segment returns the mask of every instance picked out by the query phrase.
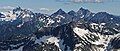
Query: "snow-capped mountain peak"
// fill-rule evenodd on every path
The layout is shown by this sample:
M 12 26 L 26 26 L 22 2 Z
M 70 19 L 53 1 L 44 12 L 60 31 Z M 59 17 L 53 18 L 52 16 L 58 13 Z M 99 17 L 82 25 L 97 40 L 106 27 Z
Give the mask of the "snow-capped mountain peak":
M 18 48 L 18 51 L 55 51 L 102 51 L 119 50 L 120 48 L 120 44 L 119 46 L 120 40 L 119 34 L 120 32 L 120 17 L 109 14 L 105 12 L 91 13 L 88 9 L 80 8 L 78 11 L 78 12 L 73 11 L 73 10 L 67 13 L 61 9 L 51 15 L 43 14 L 39 13 L 35 13 L 29 10 L 18 7 L 14 9 L 12 10 L 14 11 L 5 12 L 1 12 L 0 15 L 0 19 L 4 19 L 0 21 L 0 51 L 10 51 L 14 50 L 17 51 Z M 9 20 L 10 21 L 5 21 L 5 20 Z

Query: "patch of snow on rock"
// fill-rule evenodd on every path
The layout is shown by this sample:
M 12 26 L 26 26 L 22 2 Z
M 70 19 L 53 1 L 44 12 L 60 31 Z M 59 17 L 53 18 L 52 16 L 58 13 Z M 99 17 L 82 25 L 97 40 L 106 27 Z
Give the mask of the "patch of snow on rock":
M 76 34 L 80 36 L 84 36 L 84 34 L 88 33 L 88 30 L 83 29 L 76 27 L 77 28 L 73 28 L 73 30 Z
M 49 41 L 47 42 L 54 43 L 56 44 L 54 45 L 57 45 L 59 47 L 58 41 L 59 42 L 58 38 L 54 37 L 51 37 L 47 39 Z

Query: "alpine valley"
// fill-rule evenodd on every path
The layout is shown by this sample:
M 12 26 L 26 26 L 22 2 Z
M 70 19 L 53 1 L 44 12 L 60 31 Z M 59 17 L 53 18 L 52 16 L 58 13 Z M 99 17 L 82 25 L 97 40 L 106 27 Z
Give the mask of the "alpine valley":
M 81 7 L 78 11 L 74 11 L 72 10 L 67 13 L 61 9 L 50 15 L 46 14 L 39 13 L 35 13 L 27 9 L 24 9 L 20 7 L 16 7 L 18 8 L 14 8 L 12 11 L 4 12 L 0 12 L 0 51 L 120 51 L 120 16 L 116 16 L 108 13 L 106 12 L 102 12 L 94 13 L 88 10 Z

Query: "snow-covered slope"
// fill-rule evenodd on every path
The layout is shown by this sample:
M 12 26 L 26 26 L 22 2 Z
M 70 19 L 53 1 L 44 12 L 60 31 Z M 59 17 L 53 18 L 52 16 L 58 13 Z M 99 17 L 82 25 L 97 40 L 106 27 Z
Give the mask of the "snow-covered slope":
M 105 12 L 91 13 L 88 9 L 80 8 L 77 12 L 73 11 L 73 10 L 67 13 L 61 9 L 60 9 L 51 15 L 43 14 L 39 13 L 35 13 L 29 10 L 20 8 L 21 7 L 16 7 L 18 8 L 13 9 L 13 11 L 5 12 L 1 12 L 0 15 L 0 35 L 0 51 L 113 51 L 117 50 L 119 51 L 120 47 L 120 35 L 119 37 L 120 29 L 120 16 L 116 16 L 109 14 Z

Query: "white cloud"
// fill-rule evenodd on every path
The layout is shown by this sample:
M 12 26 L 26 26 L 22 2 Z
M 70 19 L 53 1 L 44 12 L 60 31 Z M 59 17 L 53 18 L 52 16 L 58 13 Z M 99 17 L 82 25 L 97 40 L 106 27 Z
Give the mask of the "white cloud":
M 99 3 L 104 1 L 106 0 L 58 0 L 57 1 L 64 2 L 68 2 L 81 3 Z
M 16 7 L 8 6 L 3 6 L 1 7 L 0 8 L 1 9 L 8 10 L 13 9 Z
M 76 3 L 81 2 L 89 2 L 87 3 L 97 2 L 95 3 L 103 2 L 103 0 L 71 0 L 71 1 Z
M 16 7 L 10 6 L 0 6 L 0 12 L 1 10 L 4 11 L 9 11 L 14 9 L 18 7 L 14 6 Z M 23 8 L 21 9 L 26 9 L 32 11 L 35 9 L 29 8 Z
M 45 8 L 41 8 L 38 10 L 43 11 L 52 11 L 52 9 Z
M 53 9 L 45 8 L 39 8 L 38 12 L 39 11 L 41 12 L 39 13 L 49 14 L 53 11 L 55 11 Z
M 33 11 L 35 10 L 31 8 L 27 8 L 27 10 Z M 24 7 L 24 9 L 25 9 L 25 8 Z

